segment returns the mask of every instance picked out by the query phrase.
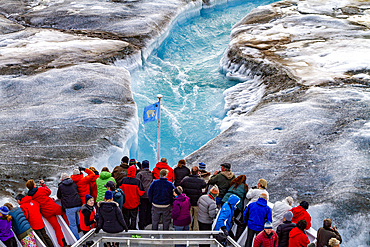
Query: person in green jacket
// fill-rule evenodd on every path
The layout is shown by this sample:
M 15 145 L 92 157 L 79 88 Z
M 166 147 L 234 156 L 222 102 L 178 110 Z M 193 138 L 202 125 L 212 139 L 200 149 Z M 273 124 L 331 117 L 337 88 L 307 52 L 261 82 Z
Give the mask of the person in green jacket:
M 234 173 L 230 171 L 231 167 L 231 164 L 227 163 L 223 163 L 222 165 L 221 163 L 221 171 L 215 171 L 214 175 L 209 180 L 208 184 L 213 185 L 217 185 L 219 189 L 219 195 L 216 199 L 216 204 L 220 207 L 222 203 L 222 200 L 224 196 L 227 192 L 230 186 L 230 183 L 235 177 Z
M 116 183 L 116 182 L 114 178 L 112 176 L 107 167 L 104 167 L 99 175 L 99 178 L 96 179 L 97 191 L 98 191 L 97 200 L 96 202 L 103 201 L 104 199 L 104 195 L 107 190 L 107 189 L 104 185 L 109 181 L 113 181 L 115 185 Z

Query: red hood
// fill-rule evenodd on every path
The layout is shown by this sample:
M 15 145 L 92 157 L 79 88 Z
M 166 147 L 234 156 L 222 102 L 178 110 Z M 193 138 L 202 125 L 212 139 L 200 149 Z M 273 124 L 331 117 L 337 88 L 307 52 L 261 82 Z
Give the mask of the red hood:
M 28 196 L 26 196 L 21 200 L 19 204 L 22 205 L 20 204 L 29 203 L 32 199 L 32 197 L 27 195 Z
M 159 162 L 157 163 L 155 168 L 160 169 L 158 170 L 164 169 L 168 169 L 169 167 L 170 166 L 166 163 L 162 162 Z
M 303 215 L 304 217 L 306 211 L 303 207 L 299 206 L 296 207 L 291 209 L 292 212 L 294 216 L 294 218 L 303 218 Z
M 289 233 L 289 237 L 292 238 L 296 237 L 297 236 L 302 234 L 304 235 L 303 231 L 302 231 L 297 227 L 293 228 Z
M 133 165 L 129 167 L 127 173 L 127 177 L 134 178 L 136 177 L 136 170 L 137 170 L 135 165 Z
M 77 183 L 79 181 L 83 178 L 83 174 L 79 174 L 77 175 L 71 175 L 71 180 L 72 178 L 73 182 Z

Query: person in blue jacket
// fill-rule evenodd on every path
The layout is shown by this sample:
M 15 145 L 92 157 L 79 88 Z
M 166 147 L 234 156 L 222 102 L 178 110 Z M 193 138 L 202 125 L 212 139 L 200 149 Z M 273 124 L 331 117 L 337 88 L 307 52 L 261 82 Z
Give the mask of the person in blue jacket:
M 264 230 L 264 225 L 266 221 L 272 222 L 272 212 L 271 208 L 267 205 L 267 194 L 263 193 L 262 193 L 257 201 L 250 204 L 248 206 L 245 210 L 243 214 L 243 219 L 246 224 L 247 222 L 248 230 L 247 235 L 247 239 L 245 245 L 245 247 L 251 247 L 252 245 L 253 239 L 255 235 L 256 235 L 263 230 Z
M 232 218 L 234 215 L 234 213 L 238 203 L 240 202 L 240 198 L 239 197 L 235 195 L 231 195 L 228 199 L 227 203 L 224 203 L 221 209 L 219 216 L 218 216 L 214 230 L 217 231 L 221 229 L 227 237 L 228 234 L 229 235 L 232 225 Z

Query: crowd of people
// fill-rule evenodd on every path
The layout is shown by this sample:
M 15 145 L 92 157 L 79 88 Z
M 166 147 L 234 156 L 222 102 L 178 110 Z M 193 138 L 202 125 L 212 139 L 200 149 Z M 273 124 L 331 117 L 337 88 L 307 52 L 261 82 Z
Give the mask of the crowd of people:
M 18 194 L 15 198 L 19 206 L 7 203 L 0 207 L 0 240 L 8 247 L 17 247 L 16 237 L 21 243 L 23 247 L 36 247 L 35 233 L 47 247 L 54 247 L 53 243 L 46 232 L 43 217 L 50 223 L 54 230 L 59 246 L 67 246 L 67 244 L 57 218 L 58 214 L 64 218 L 76 239 L 93 229 L 97 234 L 101 230 L 108 233 L 117 233 L 130 230 L 143 230 L 151 227 L 152 230 L 158 230 L 161 221 L 163 230 L 169 230 L 172 225 L 175 231 L 186 231 L 221 230 L 218 239 L 221 243 L 229 236 L 238 241 L 248 226 L 245 247 L 275 247 L 338 246 L 343 240 L 330 219 L 325 219 L 322 226 L 318 231 L 316 245 L 310 242 L 305 232 L 311 227 L 311 217 L 307 211 L 309 203 L 303 200 L 297 207 L 293 207 L 293 198 L 289 196 L 273 205 L 273 209 L 268 206 L 269 194 L 267 190 L 267 180 L 258 179 L 257 187 L 248 188 L 245 175 L 234 176 L 229 163 L 221 164 L 221 169 L 212 175 L 207 171 L 204 163 L 188 168 L 184 159 L 180 160 L 173 170 L 167 163 L 166 158 L 162 158 L 150 172 L 149 161 L 138 162 L 125 156 L 112 172 L 105 166 L 99 173 L 94 167 L 73 169 L 72 176 L 62 172 L 56 195 L 60 203 L 50 197 L 51 191 L 41 178 L 37 186 L 34 180 L 28 180 L 26 184 L 28 191 L 26 195 Z

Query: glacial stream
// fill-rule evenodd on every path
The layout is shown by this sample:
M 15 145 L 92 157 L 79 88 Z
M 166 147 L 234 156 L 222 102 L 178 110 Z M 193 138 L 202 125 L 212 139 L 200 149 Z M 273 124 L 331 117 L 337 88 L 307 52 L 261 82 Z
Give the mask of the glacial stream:
M 163 94 L 161 117 L 161 156 L 168 159 L 170 166 L 176 165 L 178 161 L 196 150 L 220 133 L 221 122 L 225 115 L 223 93 L 227 89 L 233 86 L 238 82 L 228 80 L 224 75 L 219 72 L 219 62 L 228 44 L 232 26 L 246 15 L 254 8 L 274 2 L 273 0 L 261 0 L 257 1 L 235 1 L 208 9 L 201 10 L 201 15 L 187 20 L 183 23 L 175 25 L 169 36 L 165 40 L 152 54 L 147 60 L 143 68 L 132 73 L 132 88 L 134 99 L 137 104 L 139 118 L 138 147 L 132 148 L 130 156 L 141 161 L 145 159 L 150 161 L 151 167 L 155 166 L 156 158 L 157 122 L 143 123 L 142 116 L 144 107 L 157 101 L 156 94 Z

